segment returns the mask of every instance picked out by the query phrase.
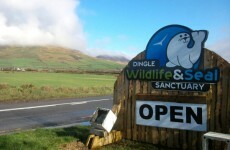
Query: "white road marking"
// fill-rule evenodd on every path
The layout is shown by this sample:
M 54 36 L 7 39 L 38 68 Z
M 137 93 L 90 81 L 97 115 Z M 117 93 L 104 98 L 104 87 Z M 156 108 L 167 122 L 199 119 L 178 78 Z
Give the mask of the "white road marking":
M 110 100 L 112 99 L 100 99 L 98 100 L 91 100 L 79 102 L 62 103 L 58 104 L 45 105 L 35 106 L 28 107 L 16 108 L 4 109 L 0 110 L 0 112 L 6 112 L 10 111 L 23 110 L 34 109 L 39 108 L 52 107 L 64 105 L 77 105 L 84 104 L 92 102 L 103 101 Z

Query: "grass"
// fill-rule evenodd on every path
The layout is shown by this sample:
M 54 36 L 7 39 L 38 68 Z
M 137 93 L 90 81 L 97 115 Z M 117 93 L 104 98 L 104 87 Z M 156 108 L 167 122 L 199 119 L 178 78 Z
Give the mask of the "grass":
M 116 77 L 112 75 L 104 75 L 82 74 L 58 73 L 36 72 L 0 72 L 0 102 L 7 101 L 24 100 L 34 100 L 56 98 L 65 98 L 82 97 L 91 96 L 108 95 L 112 94 L 113 90 L 113 86 L 116 79 Z
M 89 126 L 77 126 L 73 127 L 56 129 L 37 129 L 34 131 L 26 131 L 18 133 L 16 133 L 8 135 L 4 135 L 0 136 L 0 149 L 9 150 L 32 150 L 30 149 L 37 150 L 45 149 L 50 150 L 55 150 L 60 149 L 67 143 L 73 142 L 76 141 L 81 141 L 85 143 L 89 134 Z
M 20 86 L 26 84 L 31 84 L 37 87 L 45 86 L 56 87 L 93 87 L 91 86 L 97 87 L 101 87 L 105 86 L 112 87 L 116 79 L 116 77 L 112 75 L 105 75 L 85 74 L 79 74 L 61 73 L 57 73 L 37 72 L 0 72 L 0 84 L 8 84 L 12 86 Z
M 0 138 L 0 149 L 8 150 L 32 150 L 30 149 L 36 150 L 47 149 L 45 150 L 67 149 L 77 149 L 75 148 L 82 149 L 86 147 L 81 143 L 85 144 L 87 139 L 89 135 L 90 126 L 75 126 L 73 127 L 66 128 L 50 129 L 37 129 L 33 131 L 24 131 L 7 135 L 1 135 Z M 122 141 L 108 145 L 99 148 L 97 149 L 104 150 L 144 150 L 149 149 L 154 150 L 163 149 L 161 150 L 166 150 L 169 148 L 161 147 L 147 143 L 143 143 L 135 141 L 126 140 L 122 140 Z M 80 143 L 82 144 L 77 144 Z

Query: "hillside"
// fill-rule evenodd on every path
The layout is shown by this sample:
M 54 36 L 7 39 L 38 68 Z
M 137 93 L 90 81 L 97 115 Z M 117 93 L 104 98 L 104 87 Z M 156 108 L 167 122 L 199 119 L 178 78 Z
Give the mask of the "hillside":
M 100 71 L 119 70 L 125 67 L 124 66 L 124 65 L 111 61 L 105 61 L 105 60 L 92 57 L 86 55 L 77 50 L 73 50 L 65 48 L 50 46 L 33 46 L 29 47 L 17 46 L 1 46 L 0 49 L 0 68 L 13 68 L 17 67 L 19 68 L 42 69 L 53 69 L 76 70 L 84 70 L 91 71 L 98 70 L 96 71 L 102 70 Z
M 127 64 L 129 61 L 130 60 L 123 56 L 112 56 L 104 55 L 100 55 L 96 57 L 98 58 L 108 60 L 117 62 Z

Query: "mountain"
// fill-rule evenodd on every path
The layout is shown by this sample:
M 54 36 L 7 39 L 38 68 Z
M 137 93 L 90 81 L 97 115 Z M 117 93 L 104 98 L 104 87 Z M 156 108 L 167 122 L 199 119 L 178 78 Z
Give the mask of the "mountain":
M 98 58 L 112 61 L 119 62 L 127 64 L 130 60 L 123 56 L 112 56 L 104 55 L 100 55 L 95 58 Z
M 66 48 L 51 46 L 25 46 L 27 47 L 19 46 L 0 46 L 0 68 L 12 68 L 12 67 L 36 69 L 54 69 L 73 70 L 92 71 L 96 70 L 98 71 L 119 70 L 125 67 L 124 66 L 124 65 L 111 61 L 107 61 L 86 55 L 79 51 Z

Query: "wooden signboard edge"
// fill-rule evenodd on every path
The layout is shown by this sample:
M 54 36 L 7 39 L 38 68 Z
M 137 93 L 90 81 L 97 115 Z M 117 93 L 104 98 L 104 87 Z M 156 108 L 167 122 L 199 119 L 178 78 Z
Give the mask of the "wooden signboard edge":
M 170 95 L 163 95 L 147 94 L 137 94 L 136 96 L 136 100 L 143 100 L 143 101 L 147 100 L 156 101 L 169 102 L 184 103 L 203 104 L 207 104 L 206 101 L 206 97 L 204 96 L 188 96 L 182 95 L 184 96 Z

